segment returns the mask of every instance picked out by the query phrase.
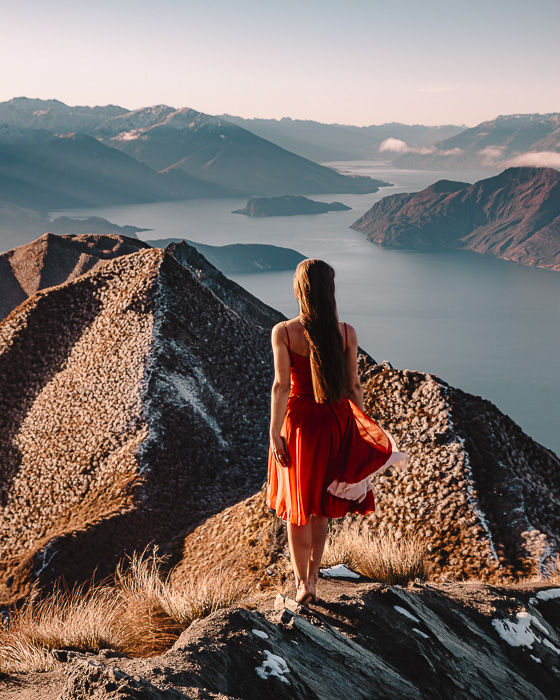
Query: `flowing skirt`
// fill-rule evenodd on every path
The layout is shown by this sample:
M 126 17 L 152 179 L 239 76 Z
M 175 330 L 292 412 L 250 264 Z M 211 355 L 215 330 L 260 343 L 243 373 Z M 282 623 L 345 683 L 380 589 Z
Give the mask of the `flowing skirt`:
M 382 471 L 391 465 L 406 465 L 409 456 L 397 450 L 391 436 L 347 398 L 335 403 L 317 404 L 312 395 L 290 395 L 282 432 L 287 441 L 290 463 L 288 467 L 281 467 L 269 450 L 267 501 L 268 506 L 276 511 L 280 518 L 293 524 L 305 525 L 311 515 L 339 518 L 350 512 L 365 514 L 373 512 L 375 507 L 372 475 Z

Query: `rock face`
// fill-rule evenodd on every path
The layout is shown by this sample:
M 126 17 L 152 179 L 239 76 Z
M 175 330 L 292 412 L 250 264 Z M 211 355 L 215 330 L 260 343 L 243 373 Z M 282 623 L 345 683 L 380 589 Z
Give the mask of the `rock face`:
M 560 113 L 550 113 L 548 114 L 524 114 L 502 115 L 496 118 L 437 141 L 426 147 L 420 148 L 410 148 L 393 162 L 397 167 L 430 170 L 495 169 L 512 165 L 525 165 L 557 167 L 560 162 L 558 155 L 560 148 Z
M 8 315 L 15 307 L 37 291 L 73 280 L 107 260 L 151 248 L 148 243 L 122 235 L 70 234 L 60 236 L 48 232 L 31 243 L 6 252 L 0 256 L 0 319 Z M 267 328 L 285 317 L 265 304 L 234 282 L 228 279 L 189 244 L 178 240 L 169 249 L 184 266 L 194 271 L 200 281 L 239 313 Z
M 387 247 L 412 249 L 455 248 L 470 250 L 525 264 L 560 270 L 560 172 L 550 168 L 509 168 L 498 176 L 479 181 L 472 185 L 458 182 L 440 181 L 418 193 L 393 195 L 382 199 L 350 227 L 365 232 L 369 240 Z
M 418 539 L 427 548 L 435 576 L 450 576 L 459 580 L 473 578 L 497 581 L 538 571 L 560 548 L 560 460 L 551 452 L 533 441 L 509 418 L 488 401 L 453 388 L 435 376 L 406 370 L 397 370 L 362 357 L 360 370 L 364 391 L 366 412 L 393 434 L 400 448 L 412 456 L 405 474 L 389 470 L 375 479 L 376 513 L 370 516 L 348 516 L 357 526 L 380 532 L 388 531 Z M 209 519 L 185 537 L 174 557 L 178 565 L 173 576 L 182 579 L 216 564 L 215 551 L 219 547 L 220 559 L 236 570 L 250 562 L 250 567 L 264 586 L 282 572 L 276 566 L 286 551 L 286 537 L 279 520 L 268 513 L 265 503 L 265 492 L 261 492 Z
M 46 585 L 63 574 L 68 582 L 83 580 L 97 570 L 99 577 L 111 571 L 123 552 L 143 548 L 150 540 L 165 545 L 178 533 L 260 488 L 266 472 L 268 395 L 272 377 L 269 331 L 234 312 L 200 281 L 198 273 L 181 265 L 168 251 L 145 249 L 105 262 L 77 279 L 33 295 L 0 324 L 0 413 L 1 459 L 0 530 L 1 534 L 0 601 L 16 600 L 28 592 L 33 580 Z
M 146 241 L 155 247 L 164 247 L 168 245 L 184 242 L 193 247 L 209 262 L 225 274 L 234 274 L 275 270 L 295 270 L 300 261 L 306 258 L 302 254 L 295 250 L 288 248 L 264 244 L 230 244 L 222 246 L 214 246 L 183 239 L 170 238 Z
M 249 200 L 244 208 L 231 212 L 238 214 L 242 214 L 253 217 L 268 217 L 281 216 L 310 215 L 326 213 L 332 211 L 341 211 L 350 210 L 351 208 L 339 202 L 325 203 L 311 200 L 306 197 L 287 195 L 279 197 L 263 197 L 253 198 Z
M 330 698 L 338 700 L 450 698 L 494 698 L 504 700 L 545 700 L 558 697 L 559 600 L 533 597 L 534 591 L 521 589 L 494 589 L 479 585 L 448 584 L 436 586 L 417 584 L 407 590 L 375 584 L 337 584 L 330 585 L 320 606 L 311 611 L 302 608 L 296 613 L 281 607 L 275 611 L 270 603 L 257 610 L 238 608 L 217 612 L 205 619 L 195 621 L 166 654 L 148 659 L 129 659 L 105 653 L 94 656 L 68 652 L 65 677 L 56 676 L 49 687 L 42 678 L 45 700 L 68 700 L 134 698 L 152 699 L 221 698 L 245 700 Z

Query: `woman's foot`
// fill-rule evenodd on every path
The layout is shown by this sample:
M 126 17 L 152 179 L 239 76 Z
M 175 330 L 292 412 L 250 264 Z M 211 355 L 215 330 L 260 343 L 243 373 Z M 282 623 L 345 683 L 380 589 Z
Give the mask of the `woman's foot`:
M 313 601 L 315 597 L 315 592 L 313 588 L 310 583 L 305 583 L 301 581 L 297 589 L 296 596 L 296 602 L 301 605 L 305 605 Z

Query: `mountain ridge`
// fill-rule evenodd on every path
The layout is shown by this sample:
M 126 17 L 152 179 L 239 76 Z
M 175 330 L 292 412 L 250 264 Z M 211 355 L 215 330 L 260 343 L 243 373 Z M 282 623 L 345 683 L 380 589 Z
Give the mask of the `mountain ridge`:
M 495 256 L 507 260 L 560 271 L 560 173 L 552 168 L 508 168 L 499 175 L 471 184 L 441 181 L 419 192 L 389 196 L 374 204 L 372 208 L 352 224 L 351 228 L 364 232 L 371 241 L 389 247 L 414 249 L 457 248 Z

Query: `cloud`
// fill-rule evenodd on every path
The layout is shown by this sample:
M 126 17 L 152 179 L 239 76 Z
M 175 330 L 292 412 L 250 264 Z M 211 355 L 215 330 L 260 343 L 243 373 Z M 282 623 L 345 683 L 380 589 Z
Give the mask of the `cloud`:
M 531 166 L 534 167 L 548 167 L 560 170 L 560 153 L 549 151 L 541 151 L 539 152 L 528 152 L 509 159 L 505 165 L 509 167 Z
M 503 158 L 503 154 L 506 146 L 489 146 L 479 151 L 479 156 L 481 156 L 484 164 L 487 165 L 494 165 Z
M 406 153 L 410 151 L 410 149 L 405 141 L 398 139 L 392 138 L 388 138 L 381 143 L 379 147 L 379 152 L 388 152 L 386 151 L 397 153 Z
M 381 143 L 378 149 L 380 153 L 387 152 L 403 154 L 407 153 L 411 153 L 423 155 L 452 156 L 459 155 L 463 150 L 456 148 L 445 150 L 441 150 L 432 145 L 421 147 L 411 147 L 403 140 L 392 138 L 388 138 Z

